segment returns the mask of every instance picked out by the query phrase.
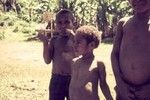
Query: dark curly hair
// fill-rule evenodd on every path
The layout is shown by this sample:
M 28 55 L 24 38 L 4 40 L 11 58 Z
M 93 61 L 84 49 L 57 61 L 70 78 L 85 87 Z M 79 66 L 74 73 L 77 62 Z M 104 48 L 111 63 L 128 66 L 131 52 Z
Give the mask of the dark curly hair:
M 86 25 L 79 27 L 76 31 L 76 35 L 80 36 L 80 37 L 85 39 L 87 41 L 87 45 L 88 44 L 92 42 L 96 43 L 95 44 L 95 48 L 97 48 L 101 40 L 101 35 L 100 31 L 97 31 L 99 30 L 95 27 L 90 25 Z

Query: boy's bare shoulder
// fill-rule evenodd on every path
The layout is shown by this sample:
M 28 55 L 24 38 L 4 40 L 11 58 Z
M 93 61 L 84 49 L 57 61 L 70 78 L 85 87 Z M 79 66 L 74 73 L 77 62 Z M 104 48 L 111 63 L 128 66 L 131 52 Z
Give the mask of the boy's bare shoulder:
M 130 20 L 133 16 L 129 16 L 131 17 L 124 17 L 119 20 L 118 25 L 122 24 L 123 25 Z
M 73 60 L 73 63 L 80 61 L 80 60 L 82 56 L 78 56 L 78 57 L 73 58 L 72 62 Z
M 117 25 L 117 34 L 120 34 L 118 36 L 122 35 L 119 33 L 124 33 L 122 32 L 124 27 L 132 18 L 132 16 L 128 17 L 125 17 L 120 19 Z

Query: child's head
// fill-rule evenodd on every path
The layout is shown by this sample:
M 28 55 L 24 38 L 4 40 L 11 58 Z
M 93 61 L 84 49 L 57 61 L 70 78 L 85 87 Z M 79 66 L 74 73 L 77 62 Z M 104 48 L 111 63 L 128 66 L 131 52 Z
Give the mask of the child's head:
M 128 0 L 132 7 L 135 13 L 140 13 L 148 11 L 150 11 L 150 0 Z
M 73 29 L 74 17 L 71 11 L 70 11 L 66 9 L 63 9 L 59 11 L 56 15 L 56 29 L 60 34 L 64 34 L 66 31 L 66 29 L 68 29 L 72 30 Z
M 100 42 L 101 36 L 101 34 L 96 27 L 92 26 L 84 25 L 86 26 L 82 26 L 76 30 L 75 39 L 75 48 L 76 52 L 81 52 L 80 54 L 82 54 L 82 52 L 86 52 L 86 51 L 89 52 L 87 51 L 92 51 L 96 48 L 97 48 Z

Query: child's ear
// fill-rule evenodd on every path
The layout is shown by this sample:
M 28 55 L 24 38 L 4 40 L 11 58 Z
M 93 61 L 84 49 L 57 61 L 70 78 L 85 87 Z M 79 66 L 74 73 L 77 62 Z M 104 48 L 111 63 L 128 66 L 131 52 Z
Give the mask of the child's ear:
M 90 43 L 89 42 L 89 47 L 93 49 L 95 48 L 95 42 L 94 41 Z
M 74 24 L 73 25 L 76 30 L 79 26 L 79 23 L 76 21 L 72 23 Z

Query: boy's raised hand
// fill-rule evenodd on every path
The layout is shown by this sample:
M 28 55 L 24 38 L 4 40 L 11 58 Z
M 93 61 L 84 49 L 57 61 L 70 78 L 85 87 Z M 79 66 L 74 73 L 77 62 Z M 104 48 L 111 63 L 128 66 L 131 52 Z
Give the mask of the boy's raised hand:
M 68 29 L 66 29 L 66 34 L 70 35 L 68 36 L 73 35 L 74 37 L 75 33 L 72 31 L 74 30 Z
M 37 36 L 42 42 L 48 42 L 48 37 L 43 34 L 44 33 L 39 32 Z

